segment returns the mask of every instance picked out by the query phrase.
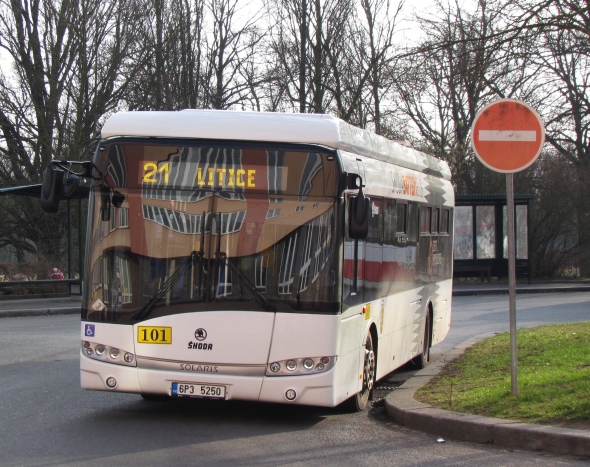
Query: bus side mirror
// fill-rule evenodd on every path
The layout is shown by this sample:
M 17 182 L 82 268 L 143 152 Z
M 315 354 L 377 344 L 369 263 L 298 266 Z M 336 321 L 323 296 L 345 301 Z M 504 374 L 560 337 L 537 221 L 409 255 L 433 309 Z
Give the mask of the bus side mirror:
M 368 235 L 369 224 L 370 202 L 369 198 L 365 197 L 362 191 L 362 184 L 361 186 L 358 195 L 354 196 L 349 199 L 349 238 L 359 240 L 365 239 Z
M 60 164 L 72 164 L 67 162 L 51 162 L 46 168 L 43 174 L 40 199 L 42 210 L 48 213 L 54 213 L 58 211 L 61 197 L 70 198 L 78 186 L 80 182 L 79 176 L 75 174 L 68 168 L 67 173 Z
M 62 196 L 67 198 L 71 197 L 76 189 L 79 185 L 80 181 L 79 177 L 70 172 L 67 176 L 66 180 L 62 184 L 62 188 L 61 192 Z
M 45 170 L 43 176 L 40 200 L 41 206 L 44 212 L 51 213 L 58 212 L 60 199 L 62 194 L 63 180 L 65 172 L 51 164 L 49 164 Z

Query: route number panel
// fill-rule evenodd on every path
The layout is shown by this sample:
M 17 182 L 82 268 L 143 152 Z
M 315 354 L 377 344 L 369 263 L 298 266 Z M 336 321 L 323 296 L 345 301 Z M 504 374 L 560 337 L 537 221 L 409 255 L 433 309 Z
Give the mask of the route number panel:
M 163 327 L 143 326 L 139 326 L 137 333 L 137 343 L 156 344 L 172 344 L 172 327 Z

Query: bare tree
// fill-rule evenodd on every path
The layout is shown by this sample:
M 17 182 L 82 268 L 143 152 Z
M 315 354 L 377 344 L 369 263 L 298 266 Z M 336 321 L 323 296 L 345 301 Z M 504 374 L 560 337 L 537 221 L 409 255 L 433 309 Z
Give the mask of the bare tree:
M 549 29 L 539 34 L 539 46 L 536 50 L 535 58 L 544 72 L 544 88 L 548 97 L 541 110 L 547 127 L 547 140 L 563 159 L 571 164 L 574 176 L 570 178 L 567 184 L 571 192 L 569 199 L 575 205 L 578 246 L 580 250 L 580 268 L 583 275 L 590 274 L 590 114 L 590 59 L 587 43 L 588 37 L 577 30 L 553 30 Z
M 469 143 L 469 131 L 476 114 L 483 105 L 496 97 L 512 97 L 529 98 L 535 90 L 530 81 L 535 71 L 529 67 L 527 55 L 520 53 L 519 46 L 525 48 L 525 44 L 512 43 L 510 49 L 489 38 L 501 25 L 497 7 L 481 0 L 476 13 L 467 13 L 457 6 L 439 6 L 440 18 L 422 19 L 421 24 L 427 40 L 413 51 L 408 51 L 404 64 L 398 68 L 398 74 L 393 77 L 397 95 L 405 113 L 418 130 L 419 135 L 426 141 L 426 149 L 449 163 L 457 190 L 464 193 L 497 192 L 502 186 L 502 180 L 484 168 L 475 158 Z
M 119 108 L 121 101 L 127 96 L 132 78 L 138 70 L 142 69 L 147 57 L 145 45 L 138 41 L 135 32 L 137 26 L 143 20 L 136 0 L 123 1 L 109 0 L 85 0 L 79 4 L 78 15 L 82 20 L 75 23 L 73 31 L 76 35 L 77 45 L 74 66 L 74 71 L 70 85 L 66 89 L 64 102 L 68 105 L 62 109 L 65 135 L 60 141 L 63 146 L 57 152 L 57 157 L 75 160 L 88 158 L 99 138 L 100 122 L 110 113 Z
M 87 158 L 90 142 L 97 137 L 99 120 L 117 105 L 125 80 L 121 75 L 121 67 L 134 51 L 128 38 L 128 30 L 133 28 L 132 19 L 133 4 L 125 2 L 89 0 L 85 2 L 49 0 L 14 0 L 0 2 L 0 45 L 11 60 L 13 73 L 4 73 L 0 79 L 0 180 L 4 186 L 38 183 L 47 164 L 53 159 L 69 158 L 74 159 Z M 23 251 L 35 252 L 42 251 L 57 258 L 64 249 L 60 242 L 66 225 L 63 214 L 54 217 L 41 215 L 38 200 L 23 198 L 18 201 L 5 201 L 0 208 L 5 221 L 0 229 L 0 236 L 5 244 L 14 244 L 20 259 Z
M 569 160 L 554 150 L 546 150 L 532 167 L 528 170 L 529 180 L 525 181 L 520 176 L 519 185 L 538 196 L 531 205 L 530 222 L 530 245 L 532 268 L 535 275 L 543 277 L 550 277 L 567 275 L 572 276 L 576 265 L 580 248 L 577 225 L 576 206 L 572 201 L 571 185 L 563 180 L 576 180 L 576 170 Z
M 145 0 L 144 5 L 143 22 L 134 34 L 143 46 L 144 53 L 133 62 L 142 65 L 129 75 L 132 80 L 130 92 L 126 94 L 125 102 L 130 109 L 153 110 L 175 110 L 185 108 L 196 108 L 202 106 L 204 101 L 203 79 L 205 28 L 205 0 Z
M 271 43 L 278 65 L 275 69 L 275 77 L 282 82 L 279 86 L 287 97 L 291 104 L 295 104 L 300 114 L 306 112 L 307 96 L 307 75 L 309 23 L 310 10 L 309 6 L 309 0 L 281 0 L 277 2 L 270 2 L 271 20 L 276 26 L 273 32 L 273 39 Z
M 247 101 L 249 92 L 257 87 L 259 80 L 255 73 L 258 69 L 255 64 L 257 53 L 257 47 L 263 36 L 255 25 L 259 15 L 255 13 L 242 24 L 239 25 L 238 0 L 208 0 L 207 7 L 212 19 L 213 27 L 207 42 L 206 64 L 203 77 L 204 89 L 204 106 L 215 109 L 227 109 Z
M 372 106 L 372 113 L 375 133 L 383 134 L 382 121 L 382 96 L 388 94 L 392 83 L 387 74 L 395 73 L 392 67 L 395 60 L 392 54 L 394 45 L 394 33 L 396 28 L 397 18 L 403 7 L 403 2 L 399 2 L 394 9 L 389 0 L 360 0 L 366 23 L 366 35 L 369 49 L 368 62 L 365 67 L 370 71 L 370 78 L 369 83 L 371 88 Z
M 349 29 L 347 23 L 354 14 L 354 3 L 349 0 L 332 0 L 323 2 L 319 0 L 282 0 L 269 6 L 271 13 L 272 23 L 276 25 L 273 29 L 271 45 L 276 61 L 279 65 L 276 69 L 276 79 L 282 82 L 281 88 L 286 96 L 289 106 L 301 113 L 309 112 L 318 113 L 326 112 L 331 106 L 333 98 L 330 91 L 335 89 L 333 81 L 334 66 L 340 60 Z

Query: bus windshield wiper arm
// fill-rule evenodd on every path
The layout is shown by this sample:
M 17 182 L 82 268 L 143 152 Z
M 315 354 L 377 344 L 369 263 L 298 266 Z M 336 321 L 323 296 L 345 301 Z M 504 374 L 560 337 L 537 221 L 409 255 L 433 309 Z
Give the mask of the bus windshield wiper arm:
M 132 316 L 132 320 L 139 320 L 145 318 L 151 311 L 157 302 L 159 302 L 170 289 L 180 276 L 186 272 L 193 263 L 195 259 L 202 256 L 201 252 L 193 251 L 188 257 L 186 262 L 179 267 L 164 283 L 152 297 L 145 303 L 141 309 Z
M 269 311 L 276 311 L 275 306 L 265 297 L 260 293 L 247 277 L 236 265 L 231 262 L 225 253 L 221 252 L 217 252 L 216 257 L 229 267 L 238 277 L 245 286 L 252 294 L 256 300 L 260 304 Z

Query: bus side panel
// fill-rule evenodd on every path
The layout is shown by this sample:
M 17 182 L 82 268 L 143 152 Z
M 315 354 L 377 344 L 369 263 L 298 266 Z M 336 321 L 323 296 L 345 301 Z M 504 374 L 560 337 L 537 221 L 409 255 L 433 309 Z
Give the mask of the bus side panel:
M 440 281 L 437 285 L 436 298 L 433 297 L 433 321 L 432 344 L 433 345 L 437 344 L 444 340 L 450 328 L 451 318 L 452 286 L 452 278 L 444 281 Z
M 340 392 L 336 397 L 341 401 L 345 400 L 358 392 L 358 375 L 359 367 L 363 364 L 359 354 L 359 349 L 362 345 L 365 328 L 365 323 L 360 313 L 341 319 L 341 341 L 338 355 L 339 355 L 337 364 L 336 387 Z

